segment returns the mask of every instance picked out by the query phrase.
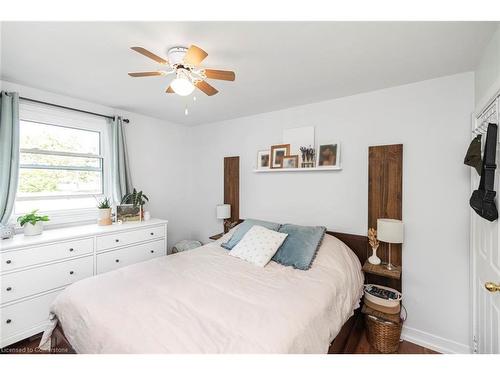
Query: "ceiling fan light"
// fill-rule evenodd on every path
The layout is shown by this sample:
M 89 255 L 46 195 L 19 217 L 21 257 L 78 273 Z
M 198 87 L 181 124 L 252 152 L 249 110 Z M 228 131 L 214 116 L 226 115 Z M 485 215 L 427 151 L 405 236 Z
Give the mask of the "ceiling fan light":
M 187 79 L 185 78 L 181 78 L 177 77 L 172 81 L 170 85 L 175 92 L 176 93 L 181 96 L 185 96 L 189 95 L 193 92 L 195 88 L 193 84 Z

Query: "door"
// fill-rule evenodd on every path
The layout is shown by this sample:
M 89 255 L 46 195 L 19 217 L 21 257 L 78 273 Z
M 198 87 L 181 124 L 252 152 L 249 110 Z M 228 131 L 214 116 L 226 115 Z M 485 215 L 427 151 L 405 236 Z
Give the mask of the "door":
M 475 353 L 500 353 L 500 253 L 499 244 L 500 232 L 499 221 L 490 222 L 482 218 L 471 210 L 471 233 L 472 267 L 472 279 L 471 283 L 473 300 L 473 349 Z M 486 112 L 481 118 L 476 121 L 478 125 L 489 122 L 498 123 L 498 99 Z M 479 175 L 472 169 L 471 176 L 472 189 L 476 189 L 479 184 Z M 497 191 L 496 203 L 498 208 L 498 195 L 499 169 L 497 168 L 495 176 L 495 191 Z M 497 152 L 496 159 L 499 164 L 500 146 L 497 142 Z M 485 133 L 482 138 L 483 148 L 486 137 Z

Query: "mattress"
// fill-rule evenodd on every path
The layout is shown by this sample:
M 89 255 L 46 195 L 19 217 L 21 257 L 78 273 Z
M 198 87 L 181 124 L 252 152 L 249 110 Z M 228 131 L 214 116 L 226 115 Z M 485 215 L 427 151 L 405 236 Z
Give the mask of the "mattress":
M 51 307 L 51 324 L 42 337 L 41 349 L 49 349 L 52 331 L 59 321 L 69 342 L 77 353 L 327 353 L 330 343 L 357 307 L 362 294 L 363 276 L 360 263 L 355 254 L 339 240 L 326 234 L 311 269 L 303 272 L 271 261 L 264 269 L 229 255 L 220 245 L 225 238 L 190 251 L 153 259 L 79 281 L 71 285 L 58 296 Z

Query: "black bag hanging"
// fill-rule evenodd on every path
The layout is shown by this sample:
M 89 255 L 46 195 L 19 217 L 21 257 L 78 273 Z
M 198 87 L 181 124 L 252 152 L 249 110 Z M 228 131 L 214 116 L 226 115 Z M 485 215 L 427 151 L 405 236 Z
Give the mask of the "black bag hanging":
M 498 217 L 498 212 L 494 200 L 496 193 L 494 190 L 494 184 L 496 164 L 495 165 L 496 157 L 497 129 L 497 124 L 488 123 L 488 126 L 484 152 L 481 177 L 478 189 L 473 191 L 470 201 L 471 206 L 477 214 L 487 220 L 492 221 L 496 220 Z

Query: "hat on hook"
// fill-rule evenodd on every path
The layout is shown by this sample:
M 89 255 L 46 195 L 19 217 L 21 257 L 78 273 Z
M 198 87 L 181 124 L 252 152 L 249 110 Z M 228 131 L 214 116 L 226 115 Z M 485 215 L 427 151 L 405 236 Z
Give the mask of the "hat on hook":
M 468 148 L 466 155 L 464 159 L 464 164 L 475 168 L 478 174 L 481 175 L 482 168 L 481 149 L 481 133 L 472 140 Z

